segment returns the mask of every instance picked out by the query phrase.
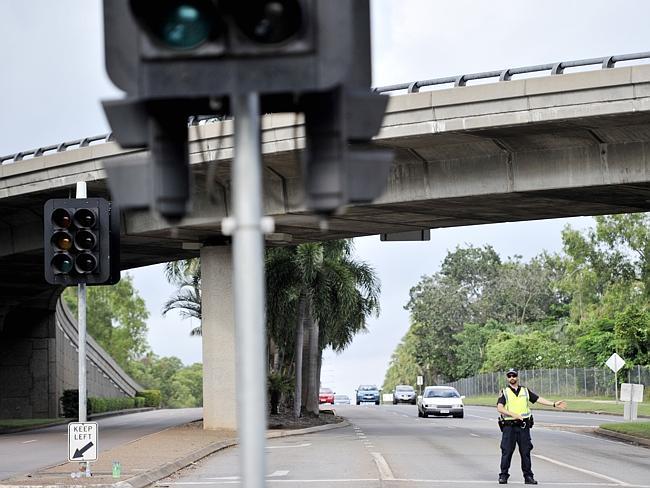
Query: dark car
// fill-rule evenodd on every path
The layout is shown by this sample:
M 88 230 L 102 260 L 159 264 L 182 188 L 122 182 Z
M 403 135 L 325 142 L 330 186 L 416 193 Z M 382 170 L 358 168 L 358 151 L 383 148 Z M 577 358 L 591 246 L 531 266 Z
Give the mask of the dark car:
M 374 403 L 379 406 L 380 402 L 380 394 L 378 388 L 374 385 L 360 385 L 356 393 L 356 404 L 359 405 L 362 403 L 370 402 Z
M 329 388 L 320 388 L 319 395 L 319 404 L 327 403 L 334 404 L 334 395 L 335 393 Z
M 409 385 L 397 385 L 393 391 L 393 404 L 404 403 L 409 403 L 415 405 L 417 400 L 417 396 L 415 391 L 413 387 Z

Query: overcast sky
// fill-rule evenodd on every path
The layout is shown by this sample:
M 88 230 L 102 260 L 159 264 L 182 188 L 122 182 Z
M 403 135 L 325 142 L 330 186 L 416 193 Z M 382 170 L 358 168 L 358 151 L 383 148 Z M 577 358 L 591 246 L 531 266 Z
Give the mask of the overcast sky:
M 647 35 L 650 2 L 639 0 L 559 0 L 472 1 L 468 0 L 372 0 L 374 86 L 474 72 L 650 50 Z M 99 101 L 121 95 L 104 73 L 103 64 L 101 2 L 94 0 L 0 0 L 0 155 L 107 132 L 108 128 Z M 561 248 L 560 231 L 567 223 L 583 229 L 592 219 L 579 219 L 488 225 L 432 231 L 430 243 L 380 243 L 376 236 L 356 240 L 356 255 L 374 266 L 382 282 L 381 317 L 369 321 L 370 334 L 359 336 L 348 350 L 339 356 L 327 351 L 323 368 L 322 384 L 351 395 L 359 383 L 381 384 L 392 352 L 408 328 L 408 314 L 404 309 L 410 289 L 422 275 L 436 272 L 447 251 L 464 244 L 493 245 L 503 257 L 520 254 L 529 259 L 543 250 L 557 251 Z M 159 265 L 130 272 L 151 313 L 149 340 L 156 355 L 176 355 L 188 364 L 202 360 L 200 339 L 188 337 L 195 324 L 175 317 L 161 318 L 160 305 L 174 292 L 165 282 Z

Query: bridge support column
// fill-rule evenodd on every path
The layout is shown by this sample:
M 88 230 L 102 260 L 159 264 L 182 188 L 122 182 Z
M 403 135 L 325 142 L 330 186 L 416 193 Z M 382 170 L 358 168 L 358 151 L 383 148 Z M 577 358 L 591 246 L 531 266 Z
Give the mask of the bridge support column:
M 202 247 L 201 254 L 202 323 L 203 365 L 203 394 L 204 430 L 222 429 L 237 429 L 236 352 L 234 310 L 232 287 L 232 248 L 228 246 Z

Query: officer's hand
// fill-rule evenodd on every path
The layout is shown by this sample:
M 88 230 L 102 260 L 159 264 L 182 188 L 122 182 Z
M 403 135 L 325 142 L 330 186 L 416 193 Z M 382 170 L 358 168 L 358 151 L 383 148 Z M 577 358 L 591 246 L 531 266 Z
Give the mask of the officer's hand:
M 560 401 L 555 402 L 555 406 L 556 408 L 565 409 L 567 406 L 566 402 L 564 400 L 560 400 Z
M 514 419 L 521 421 L 523 421 L 523 417 L 519 414 L 514 414 L 512 415 Z

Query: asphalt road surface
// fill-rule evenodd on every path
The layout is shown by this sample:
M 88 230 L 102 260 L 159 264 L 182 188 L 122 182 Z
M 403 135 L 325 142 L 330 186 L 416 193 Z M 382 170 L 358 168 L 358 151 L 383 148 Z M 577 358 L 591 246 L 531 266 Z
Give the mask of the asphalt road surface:
M 337 411 L 351 422 L 351 426 L 307 435 L 268 440 L 267 446 L 267 486 L 350 487 L 457 487 L 487 485 L 497 485 L 500 455 L 499 445 L 500 433 L 496 424 L 496 409 L 486 407 L 466 407 L 465 419 L 441 418 L 417 418 L 417 408 L 409 405 L 363 406 L 336 406 Z M 586 434 L 581 427 L 622 421 L 617 417 L 553 411 L 535 413 L 536 425 L 533 431 L 533 469 L 540 485 L 571 487 L 621 486 L 650 488 L 650 450 Z M 220 452 L 168 479 L 160 481 L 157 486 L 174 488 L 231 485 L 239 484 L 238 460 L 239 449 L 232 448 Z M 523 485 L 519 454 L 515 452 L 513 459 L 509 484 Z
M 0 435 L 0 480 L 20 474 L 28 473 L 40 468 L 67 461 L 68 452 L 67 435 L 67 424 L 52 427 L 12 434 Z M 98 447 L 100 452 L 131 441 L 152 433 L 158 432 L 172 426 L 178 425 L 202 418 L 202 409 L 159 410 L 106 418 L 98 420 Z

